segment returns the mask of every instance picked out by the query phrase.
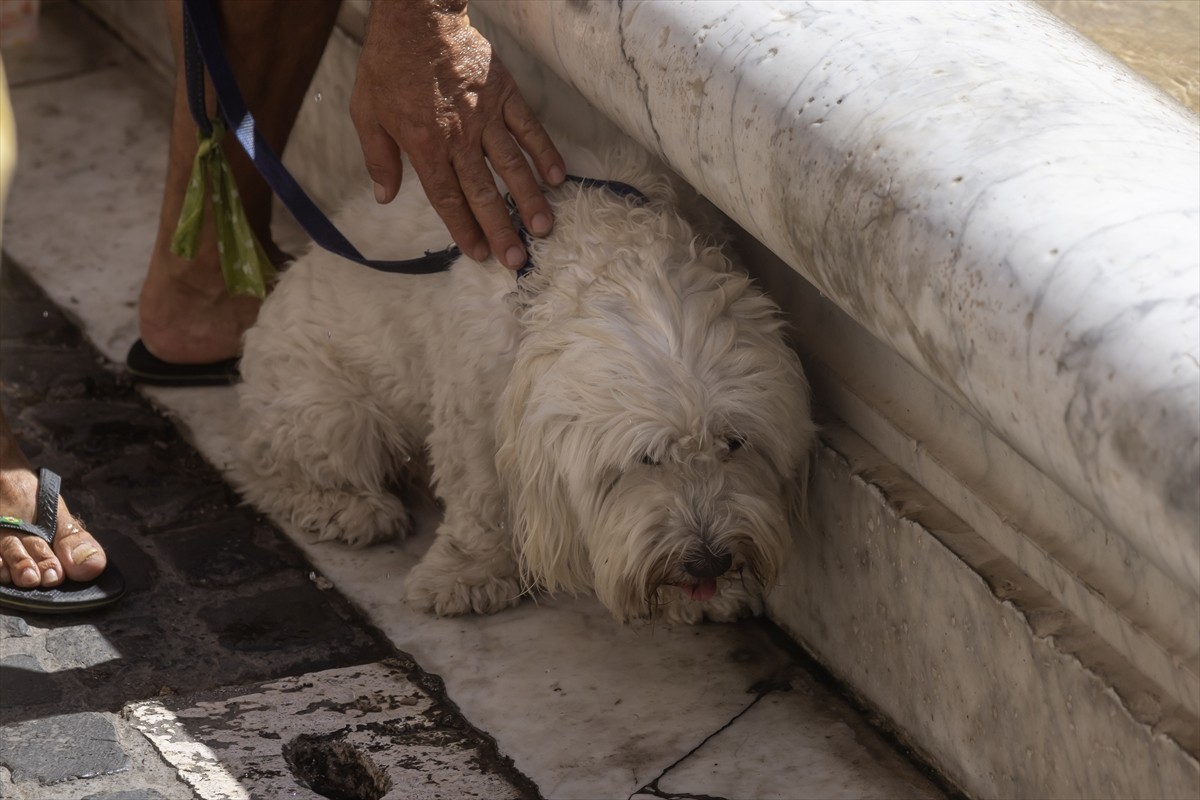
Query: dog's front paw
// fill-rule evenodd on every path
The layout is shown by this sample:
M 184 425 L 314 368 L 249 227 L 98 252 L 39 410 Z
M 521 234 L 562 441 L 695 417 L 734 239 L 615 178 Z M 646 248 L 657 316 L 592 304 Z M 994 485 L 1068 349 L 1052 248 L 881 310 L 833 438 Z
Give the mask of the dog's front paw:
M 506 546 L 493 540 L 480 542 L 480 537 L 470 538 L 455 534 L 456 528 L 443 528 L 419 564 L 413 568 L 407 579 L 406 599 L 413 608 L 443 616 L 463 615 L 468 613 L 491 614 L 517 604 L 523 594 L 516 564 Z
M 353 547 L 360 547 L 407 535 L 411 527 L 410 514 L 404 503 L 394 496 L 380 493 L 356 493 L 340 491 L 313 492 L 307 503 L 297 505 L 292 514 L 293 523 L 314 533 L 318 541 L 342 541 Z
M 465 575 L 455 572 L 449 572 L 423 561 L 412 569 L 407 579 L 406 598 L 411 607 L 440 616 L 454 616 L 472 613 L 484 615 L 491 614 L 516 605 L 523 594 L 516 576 L 484 574 L 481 570 L 471 570 L 477 574 Z

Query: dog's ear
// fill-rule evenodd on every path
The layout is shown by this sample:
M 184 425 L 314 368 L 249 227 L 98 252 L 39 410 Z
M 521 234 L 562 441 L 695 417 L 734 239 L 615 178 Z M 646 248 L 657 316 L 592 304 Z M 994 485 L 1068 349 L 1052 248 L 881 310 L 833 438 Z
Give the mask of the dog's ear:
M 562 438 L 549 429 L 553 422 L 543 414 L 531 413 L 539 376 L 544 373 L 546 363 L 554 355 L 545 355 L 519 358 L 501 401 L 497 430 L 497 467 L 507 495 L 514 546 L 526 589 L 537 585 L 550 592 L 565 591 L 573 594 L 588 590 L 591 585 L 587 554 L 562 474 L 556 465 L 558 454 L 554 442 Z

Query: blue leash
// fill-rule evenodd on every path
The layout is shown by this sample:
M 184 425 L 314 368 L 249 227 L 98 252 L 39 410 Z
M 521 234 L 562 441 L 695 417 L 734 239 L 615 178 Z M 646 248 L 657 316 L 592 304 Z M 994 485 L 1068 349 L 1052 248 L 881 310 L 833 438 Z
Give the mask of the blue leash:
M 281 162 L 262 136 L 241 94 L 226 57 L 211 0 L 184 0 L 184 61 L 189 107 L 199 129 L 207 135 L 213 131 L 205 109 L 203 76 L 206 67 L 218 99 L 218 112 L 266 182 L 313 241 L 323 248 L 343 258 L 379 271 L 407 274 L 428 274 L 445 271 L 462 253 L 454 243 L 440 251 L 427 251 L 424 256 L 405 260 L 366 260 L 321 211 Z M 566 179 L 586 187 L 603 187 L 623 197 L 631 197 L 640 205 L 648 202 L 644 194 L 626 183 L 567 175 Z M 506 200 L 528 253 L 529 235 L 521 223 L 510 194 Z M 518 273 L 518 278 L 534 267 L 528 259 Z
M 206 67 L 218 99 L 218 111 L 264 179 L 312 240 L 325 249 L 343 258 L 380 271 L 409 274 L 429 274 L 446 270 L 460 256 L 460 250 L 452 244 L 442 251 L 428 252 L 422 257 L 405 260 L 367 260 L 344 236 L 320 210 L 281 162 L 260 133 L 253 117 L 247 108 L 225 56 L 211 0 L 185 0 L 184 33 L 185 75 L 188 87 L 189 107 L 201 131 L 210 134 L 211 128 L 205 111 L 203 73 Z

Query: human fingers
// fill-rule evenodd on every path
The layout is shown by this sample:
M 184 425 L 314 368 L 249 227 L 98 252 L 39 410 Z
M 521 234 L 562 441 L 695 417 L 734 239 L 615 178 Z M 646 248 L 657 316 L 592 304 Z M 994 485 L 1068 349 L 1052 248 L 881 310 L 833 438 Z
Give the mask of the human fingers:
M 514 226 L 507 207 L 495 183 L 495 179 L 484 158 L 483 152 L 478 148 L 461 151 L 456 164 L 456 172 L 471 211 L 484 233 L 492 253 L 509 269 L 517 270 L 526 262 L 525 248 Z
M 443 221 L 455 244 L 466 254 L 477 261 L 484 261 L 490 253 L 487 238 L 479 225 L 464 193 L 457 174 L 446 156 L 437 151 L 427 156 L 423 147 L 422 151 L 410 150 L 410 159 L 430 203 Z
M 367 171 L 373 182 L 376 202 L 382 204 L 390 203 L 397 195 L 402 181 L 403 165 L 400 148 L 390 134 L 367 112 L 361 110 L 361 106 L 352 105 L 351 117 L 357 131 Z
M 5 535 L 0 538 L 0 558 L 7 570 L 9 579 L 16 586 L 26 588 L 57 585 L 62 582 L 63 574 L 62 567 L 47 543 L 39 537 L 32 535 Z
M 504 119 L 509 131 L 523 150 L 531 157 L 543 181 L 553 186 L 561 184 L 565 179 L 565 162 L 548 134 L 519 92 L 515 90 L 504 105 Z
M 527 230 L 536 236 L 546 236 L 553 226 L 553 213 L 523 153 L 507 129 L 499 125 L 494 125 L 485 132 L 483 139 L 484 152 L 495 171 L 502 178 L 514 200 Z

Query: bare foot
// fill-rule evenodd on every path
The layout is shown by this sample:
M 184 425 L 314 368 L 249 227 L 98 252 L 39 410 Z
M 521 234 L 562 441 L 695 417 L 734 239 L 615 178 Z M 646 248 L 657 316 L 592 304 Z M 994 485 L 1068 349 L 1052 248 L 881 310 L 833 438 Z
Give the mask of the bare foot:
M 139 298 L 139 328 L 143 342 L 154 355 L 168 362 L 179 364 L 202 364 L 239 356 L 242 334 L 254 323 L 261 303 L 256 297 L 231 295 L 225 287 L 219 267 L 192 269 L 174 255 L 156 253 L 155 257 L 180 262 L 163 268 L 149 270 Z
M 77 519 L 71 515 L 64 501 L 60 497 L 58 506 L 57 527 L 53 548 L 39 537 L 0 528 L 0 583 L 10 583 L 22 588 L 51 587 L 59 585 L 66 578 L 81 582 L 92 581 L 104 571 L 107 561 L 103 549 Z M 0 515 L 16 517 L 28 522 L 36 521 L 38 478 L 19 448 L 4 418 L 0 412 Z

